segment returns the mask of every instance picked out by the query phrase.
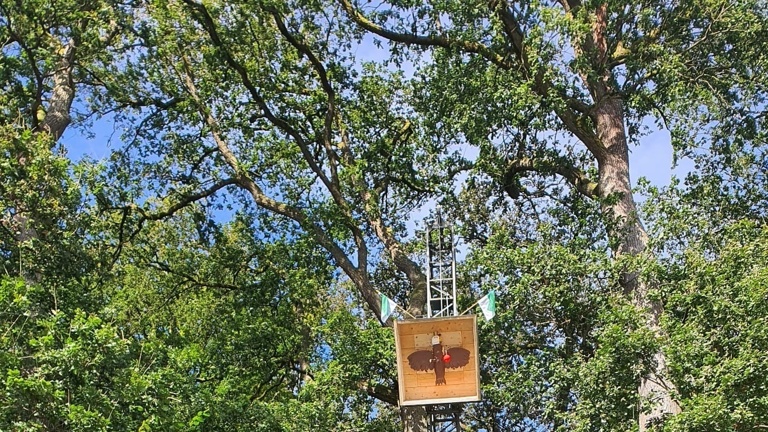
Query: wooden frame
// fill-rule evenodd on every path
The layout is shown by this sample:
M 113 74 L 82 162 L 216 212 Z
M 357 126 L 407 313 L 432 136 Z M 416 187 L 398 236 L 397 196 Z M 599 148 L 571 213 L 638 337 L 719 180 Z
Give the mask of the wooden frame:
M 394 326 L 399 387 L 399 400 L 401 406 L 438 404 L 481 401 L 476 314 L 466 316 L 446 317 L 396 321 Z M 454 369 L 446 369 L 444 376 L 446 384 L 437 385 L 434 371 L 417 371 L 410 367 L 408 357 L 419 350 L 432 350 L 432 339 L 436 334 L 440 334 L 441 342 L 445 349 L 460 347 L 469 351 L 469 361 L 465 366 Z

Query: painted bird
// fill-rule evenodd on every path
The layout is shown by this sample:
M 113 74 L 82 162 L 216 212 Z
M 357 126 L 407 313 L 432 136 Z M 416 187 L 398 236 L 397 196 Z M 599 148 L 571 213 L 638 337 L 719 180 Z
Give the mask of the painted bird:
M 451 348 L 445 351 L 441 342 L 440 334 L 437 334 L 432 337 L 432 350 L 422 350 L 416 351 L 408 356 L 409 366 L 416 371 L 428 371 L 434 369 L 436 378 L 435 385 L 439 385 L 446 384 L 445 377 L 445 372 L 446 368 L 454 369 L 468 365 L 470 354 L 468 350 L 463 348 L 457 347 Z

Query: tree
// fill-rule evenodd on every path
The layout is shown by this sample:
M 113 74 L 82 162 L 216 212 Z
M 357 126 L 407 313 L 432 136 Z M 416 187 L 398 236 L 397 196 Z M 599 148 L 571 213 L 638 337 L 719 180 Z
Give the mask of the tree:
M 765 327 L 761 322 L 764 316 L 765 276 L 764 256 L 765 216 L 762 198 L 766 191 L 761 158 L 751 159 L 763 149 L 749 145 L 729 153 L 728 160 L 719 160 L 717 172 L 709 176 L 701 175 L 709 169 L 709 163 L 702 163 L 699 171 L 688 174 L 684 184 L 674 183 L 668 188 L 660 188 L 646 185 L 648 200 L 643 206 L 653 239 L 652 246 L 661 258 L 648 270 L 660 283 L 659 295 L 666 299 L 666 309 L 662 322 L 670 337 L 667 341 L 671 375 L 678 384 L 683 412 L 671 421 L 668 430 L 710 430 L 717 427 L 738 430 L 752 430 L 765 424 L 768 412 L 761 400 L 766 387 L 764 374 L 753 374 L 762 365 L 766 346 Z M 732 187 L 746 181 L 745 187 Z
M 488 355 L 483 372 L 488 401 L 466 414 L 473 424 L 491 429 L 628 430 L 640 410 L 640 429 L 662 421 L 681 404 L 692 410 L 666 422 L 666 429 L 702 428 L 708 405 L 724 399 L 750 416 L 729 417 L 718 410 L 718 424 L 745 428 L 761 423 L 760 392 L 739 399 L 724 380 L 719 391 L 684 381 L 689 371 L 709 378 L 691 346 L 702 330 L 728 336 L 728 326 L 707 322 L 708 309 L 684 307 L 696 320 L 675 315 L 689 299 L 683 280 L 716 272 L 707 261 L 692 259 L 690 272 L 653 255 L 679 257 L 680 249 L 655 249 L 638 217 L 629 177 L 629 147 L 653 118 L 671 129 L 678 154 L 701 158 L 689 193 L 704 204 L 698 208 L 758 221 L 765 207 L 739 201 L 765 197 L 760 167 L 764 54 L 757 48 L 766 20 L 757 3 L 599 3 L 395 2 L 375 13 L 351 2 L 180 2 L 66 5 L 3 5 L 5 117 L 16 122 L 3 129 L 3 206 L 9 213 L 33 216 L 6 218 L 1 247 L 9 273 L 26 278 L 3 280 L 4 346 L 12 353 L 3 366 L 11 402 L 30 401 L 34 415 L 2 414 L 7 428 L 153 428 L 300 429 L 314 423 L 354 429 L 391 430 L 395 389 L 388 333 L 378 325 L 378 289 L 400 299 L 414 315 L 423 313 L 426 284 L 405 224 L 429 200 L 439 200 L 463 222 L 469 249 L 467 286 L 476 286 L 488 279 L 499 285 L 500 301 L 524 298 L 482 329 Z M 103 178 L 87 176 L 95 211 L 81 212 L 80 184 L 70 186 L 69 165 L 51 150 L 66 128 L 73 108 L 112 117 L 125 132 Z M 377 64 L 354 59 L 366 30 L 389 40 L 392 56 Z M 400 413 L 405 431 L 424 429 L 424 410 L 406 409 Z M 759 337 L 744 337 L 734 352 L 743 364 L 760 365 L 744 346 L 763 344 Z M 416 64 L 414 78 L 388 68 L 410 60 Z M 26 308 L 37 308 L 33 327 L 18 326 Z M 729 251 L 705 244 L 701 256 L 713 252 L 729 264 Z M 467 161 L 454 148 L 479 148 L 479 157 Z M 74 389 L 77 397 L 63 410 L 64 393 Z M 140 411 L 128 402 L 138 396 L 147 398 Z M 242 332 L 248 325 L 264 329 L 269 335 Z M 697 241 L 696 232 L 684 232 L 680 241 Z M 238 207 L 232 225 L 219 222 Z M 717 370 L 732 378 L 735 363 Z M 677 333 L 678 321 L 697 329 Z M 420 63 L 414 54 L 429 52 L 429 61 Z M 744 266 L 733 279 L 758 270 Z M 460 300 L 466 306 L 473 302 L 467 289 Z M 754 285 L 739 290 L 748 298 Z
M 38 266 L 41 281 L 34 283 L 5 275 L 0 282 L 0 344 L 4 349 L 0 361 L 0 428 L 11 430 L 264 430 L 313 430 L 317 427 L 342 430 L 392 431 L 391 410 L 372 401 L 365 390 L 369 379 L 380 379 L 390 385 L 392 355 L 381 357 L 387 346 L 378 344 L 359 345 L 361 340 L 380 340 L 386 333 L 375 320 L 364 323 L 348 310 L 349 291 L 330 289 L 332 269 L 313 241 L 283 228 L 277 238 L 252 236 L 253 219 L 242 214 L 223 225 L 207 223 L 204 205 L 192 205 L 161 221 L 150 213 L 131 219 L 76 202 L 79 210 L 67 209 L 59 222 L 91 221 L 70 241 L 87 243 L 79 250 L 62 238 L 46 239 L 52 248 L 65 248 L 67 260 L 24 263 Z M 26 167 L 69 167 L 63 158 L 36 160 L 30 153 Z M 336 359 L 354 355 L 356 371 L 334 365 L 327 357 L 331 349 Z M 41 185 L 78 190 L 83 187 L 45 177 Z M 40 206 L 58 209 L 61 205 L 47 195 Z M 46 175 L 67 175 L 67 168 Z M 14 184 L 21 190 L 27 187 L 25 183 Z M 131 235 L 130 243 L 120 240 Z
M 326 382 L 324 350 L 337 348 L 324 337 L 323 322 L 332 320 L 340 305 L 329 287 L 332 272 L 322 255 L 312 250 L 318 247 L 298 234 L 294 237 L 287 229 L 279 238 L 256 238 L 251 229 L 256 220 L 240 213 L 230 223 L 211 225 L 202 232 L 200 220 L 206 209 L 201 205 L 193 205 L 162 221 L 149 221 L 120 254 L 114 270 L 118 275 L 105 290 L 110 309 L 115 311 L 124 333 L 132 335 L 147 350 L 145 387 L 142 419 L 148 426 L 165 430 L 252 430 L 309 430 L 313 426 L 322 428 L 343 427 L 358 420 L 355 414 L 343 412 L 356 396 L 339 395 L 338 382 Z M 128 228 L 134 224 L 128 220 L 124 226 Z
M 392 2 L 374 12 L 348 0 L 338 0 L 347 15 L 363 29 L 392 42 L 397 50 L 431 51 L 433 62 L 424 73 L 422 113 L 433 114 L 432 127 L 480 148 L 481 166 L 512 199 L 524 192 L 519 179 L 531 175 L 559 177 L 584 196 L 600 202 L 615 257 L 648 255 L 648 236 L 638 216 L 629 175 L 629 148 L 649 118 L 671 128 L 677 149 L 689 148 L 694 131 L 710 127 L 720 137 L 719 147 L 737 141 L 761 122 L 760 104 L 766 88 L 755 80 L 766 63 L 764 56 L 752 43 L 763 37 L 766 21 L 763 8 L 757 2 L 696 4 L 685 2 L 648 2 L 644 3 L 567 1 L 538 3 L 486 2 L 431 2 L 424 4 Z M 639 419 L 641 431 L 679 411 L 674 384 L 668 378 L 665 353 L 659 350 L 654 357 L 655 368 L 641 380 L 638 392 L 651 401 L 650 409 L 641 411 Z M 623 290 L 646 314 L 646 327 L 659 335 L 663 305 L 650 295 L 654 287 L 642 281 L 634 271 L 626 270 L 622 277 Z
M 76 116 L 72 105 L 78 100 L 82 104 L 93 94 L 90 90 L 94 85 L 90 71 L 100 64 L 112 62 L 111 53 L 126 40 L 114 24 L 122 9 L 103 2 L 60 2 L 34 1 L 30 2 L 4 2 L 0 7 L 0 38 L 3 42 L 3 61 L 0 74 L 3 90 L 0 94 L 2 125 L 3 155 L 9 159 L 2 172 L 5 180 L 2 225 L 9 238 L 4 238 L 4 250 L 11 266 L 30 282 L 40 282 L 42 268 L 32 261 L 28 266 L 21 265 L 22 257 L 47 259 L 45 253 L 57 256 L 52 238 L 62 233 L 63 220 L 79 197 L 71 196 L 68 202 L 49 208 L 42 203 L 50 204 L 62 198 L 61 182 L 68 182 L 67 176 L 61 172 L 66 163 L 56 145 Z
M 151 112 L 139 129 L 134 144 L 151 145 L 158 138 L 170 144 L 171 154 L 161 153 L 170 163 L 174 151 L 193 150 L 178 155 L 189 172 L 174 171 L 176 167 L 159 163 L 148 183 L 150 192 L 169 193 L 165 200 L 151 201 L 143 208 L 132 203 L 145 197 L 146 189 L 129 184 L 138 165 L 118 166 L 115 179 L 131 178 L 113 197 L 103 183 L 94 185 L 95 198 L 102 209 L 115 211 L 117 230 L 115 260 L 147 223 L 168 217 L 233 185 L 249 192 L 256 203 L 284 216 L 310 232 L 354 282 L 374 312 L 378 309 L 378 299 L 368 275 L 369 240 L 375 235 L 387 239 L 387 250 L 420 287 L 414 295 L 423 297 L 423 275 L 392 240 L 394 235 L 379 216 L 379 196 L 402 189 L 389 183 L 414 181 L 414 169 L 394 170 L 365 179 L 361 167 L 355 168 L 353 153 L 331 142 L 333 124 L 339 124 L 336 95 L 331 83 L 348 79 L 339 71 L 321 64 L 300 36 L 292 34 L 277 8 L 259 8 L 259 14 L 242 24 L 257 25 L 258 33 L 241 33 L 241 37 L 277 37 L 276 51 L 266 50 L 257 54 L 268 57 L 282 50 L 293 52 L 284 60 L 290 86 L 283 92 L 300 96 L 288 103 L 302 102 L 307 130 L 273 114 L 250 80 L 260 72 L 249 63 L 250 73 L 242 67 L 228 45 L 222 45 L 208 8 L 191 2 L 166 8 L 161 4 L 110 5 L 106 4 L 64 5 L 55 14 L 53 4 L 11 5 L 3 9 L 3 21 L 11 67 L 5 75 L 15 93 L 6 95 L 7 99 L 20 107 L 22 129 L 27 127 L 52 148 L 71 121 L 71 108 L 80 89 L 82 107 L 100 114 L 117 113 L 117 118 L 135 119 L 130 110 Z M 243 118 L 223 119 L 227 131 L 238 129 L 229 120 L 253 122 L 255 126 L 243 132 L 260 137 L 270 151 L 286 143 L 298 144 L 285 154 L 254 151 L 245 154 L 244 166 L 232 157 L 218 125 L 221 121 L 210 114 L 208 96 L 214 86 L 200 87 L 190 70 L 197 64 L 215 66 L 208 70 L 200 68 L 201 75 L 214 74 L 217 60 L 223 60 L 240 79 L 259 109 Z M 408 121 L 384 109 L 385 122 L 377 143 L 365 151 L 375 154 L 388 171 L 393 154 L 424 157 L 395 145 L 414 133 Z M 167 34 L 190 16 L 203 26 L 186 28 L 194 44 L 207 45 L 215 57 L 188 56 L 172 35 Z M 359 88 L 344 86 L 345 91 L 368 92 L 372 101 L 386 101 L 381 81 L 373 73 Z M 264 174 L 269 185 L 285 183 L 285 204 L 263 193 L 259 184 Z M 26 217 L 12 221 L 12 233 L 21 232 L 20 242 L 38 239 Z M 315 187 L 313 175 L 321 179 L 335 200 L 326 204 L 323 194 L 311 194 L 311 204 L 301 200 L 303 194 Z M 196 131 L 211 135 L 215 150 L 198 147 L 201 141 L 183 142 Z M 299 80 L 310 71 L 318 74 L 318 86 L 309 93 Z M 284 157 L 303 155 L 305 172 L 294 173 Z M 355 213 L 345 200 L 363 201 L 370 216 Z M 292 226 L 280 218 L 262 222 L 278 232 Z M 381 396 L 363 382 L 361 388 L 392 403 L 391 390 Z M 172 133 L 150 138 L 142 133 L 163 133 L 163 126 L 180 127 Z M 378 113 L 358 111 L 364 116 L 349 120 L 364 123 Z M 365 181 L 379 181 L 376 194 L 371 194 Z M 346 144 L 361 132 L 342 134 Z M 260 131 L 268 123 L 276 132 L 264 134 Z M 391 215 L 410 203 L 399 203 L 399 208 L 386 209 Z M 18 215 L 27 213 L 16 203 L 12 204 Z M 27 280 L 31 284 L 42 280 L 41 274 Z M 278 72 L 274 77 L 262 74 L 259 79 L 282 78 Z M 274 161 L 283 165 L 283 170 L 273 170 Z M 23 151 L 15 147 L 9 154 L 15 156 Z M 214 6 L 214 14 L 229 13 Z M 268 158 L 260 164 L 248 158 Z M 36 25 L 23 25 L 30 16 Z M 54 60 L 44 63 L 41 56 L 49 56 Z M 107 28 L 90 24 L 109 22 Z M 21 35 L 19 28 L 35 35 Z M 327 158 L 329 166 L 318 167 Z M 375 126 L 364 125 L 371 132 Z
M 403 215 L 419 205 L 458 169 L 456 158 L 426 136 L 408 118 L 406 109 L 397 99 L 403 84 L 400 74 L 386 74 L 372 65 L 356 66 L 343 35 L 350 30 L 315 4 L 302 9 L 304 15 L 288 14 L 293 5 L 200 3 L 188 1 L 169 4 L 146 3 L 139 5 L 144 19 L 124 24 L 141 36 L 140 48 L 121 59 L 125 71 L 98 77 L 107 89 L 116 89 L 131 76 L 130 92 L 152 100 L 175 101 L 146 111 L 136 121 L 134 134 L 125 140 L 141 154 L 154 155 L 157 159 L 137 161 L 129 151 L 122 154 L 125 160 L 115 178 L 131 178 L 138 173 L 150 179 L 151 192 L 165 197 L 155 205 L 141 209 L 127 205 L 111 205 L 115 210 L 170 215 L 184 206 L 226 191 L 249 207 L 254 205 L 280 216 L 258 227 L 266 233 L 297 226 L 310 235 L 352 282 L 372 314 L 379 315 L 379 298 L 370 272 L 382 256 L 391 261 L 411 285 L 409 308 L 414 315 L 422 315 L 425 301 L 425 276 L 399 240 L 405 227 Z M 368 388 L 372 396 L 391 401 L 392 388 L 380 395 L 375 387 Z M 424 422 L 422 409 L 414 422 Z M 448 166 L 448 173 L 437 169 Z

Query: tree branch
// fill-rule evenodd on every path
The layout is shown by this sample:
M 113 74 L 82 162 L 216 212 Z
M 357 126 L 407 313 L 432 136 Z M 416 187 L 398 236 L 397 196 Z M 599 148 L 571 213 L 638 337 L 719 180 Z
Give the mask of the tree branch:
M 154 213 L 148 213 L 138 208 L 144 220 L 151 221 L 161 220 L 174 214 L 192 203 L 210 196 L 222 189 L 230 185 L 237 185 L 237 179 L 233 178 L 222 180 L 208 188 L 193 194 L 185 196 L 179 201 L 162 211 Z
M 244 66 L 237 62 L 225 46 L 219 35 L 212 17 L 205 6 L 190 0 L 182 0 L 197 12 L 197 20 L 205 29 L 214 45 L 224 58 L 225 62 L 238 73 L 243 84 L 262 111 L 264 117 L 276 127 L 289 135 L 299 147 L 304 159 L 326 188 L 346 219 L 345 225 L 349 228 L 355 239 L 358 250 L 358 262 L 367 263 L 367 247 L 364 241 L 364 236 L 348 205 L 341 192 L 341 185 L 335 172 L 335 155 L 332 149 L 331 136 L 333 119 L 336 115 L 335 102 L 335 94 L 322 64 L 306 45 L 299 43 L 288 31 L 275 11 L 271 11 L 279 29 L 292 45 L 310 60 L 314 68 L 320 77 L 322 85 L 329 98 L 329 108 L 325 118 L 324 145 L 332 160 L 332 173 L 333 179 L 329 179 L 325 172 L 320 167 L 309 149 L 308 143 L 298 130 L 290 125 L 287 121 L 274 114 L 253 82 Z M 187 71 L 187 77 L 191 74 Z
M 169 264 L 156 260 L 148 260 L 147 265 L 151 267 L 164 272 L 181 278 L 185 282 L 189 283 L 193 287 L 198 287 L 218 289 L 223 289 L 231 291 L 239 291 L 246 287 L 239 286 L 231 284 L 216 282 L 214 283 L 201 281 L 196 277 L 187 273 L 175 270 Z
M 394 406 L 398 406 L 398 397 L 394 390 L 388 387 L 381 385 L 372 385 L 367 382 L 358 382 L 358 388 L 365 393 L 370 396 Z
M 125 244 L 131 242 L 136 235 L 140 232 L 143 226 L 146 221 L 157 221 L 173 215 L 178 211 L 199 200 L 207 197 L 228 186 L 237 184 L 236 179 L 232 178 L 219 181 L 207 189 L 198 192 L 184 197 L 179 201 L 162 211 L 154 212 L 149 212 L 135 205 L 119 207 L 113 207 L 105 206 L 102 210 L 120 210 L 122 214 L 119 226 L 118 243 L 112 256 L 112 265 L 116 262 Z M 124 235 L 124 229 L 129 216 L 134 211 L 140 214 L 140 217 L 135 228 L 126 239 Z
M 506 0 L 490 0 L 489 5 L 490 9 L 496 12 L 502 22 L 504 31 L 512 43 L 512 46 L 520 64 L 529 75 L 530 70 L 524 44 L 524 35 L 520 26 L 516 18 L 509 10 L 509 5 Z
M 384 28 L 366 18 L 349 0 L 338 0 L 351 19 L 364 29 L 392 41 L 426 47 L 456 48 L 464 52 L 478 54 L 503 69 L 511 69 L 518 63 L 525 77 L 534 81 L 533 91 L 541 97 L 547 97 L 553 86 L 551 82 L 545 80 L 544 70 L 531 71 L 525 51 L 525 37 L 517 19 L 510 11 L 506 0 L 489 0 L 488 4 L 491 10 L 497 14 L 502 23 L 505 35 L 509 38 L 514 49 L 517 61 L 513 62 L 495 53 L 488 47 L 476 42 L 451 39 L 444 37 L 398 33 Z M 566 108 L 553 108 L 554 112 L 563 122 L 568 130 L 584 143 L 592 153 L 598 155 L 602 153 L 603 149 L 593 130 L 585 125 L 581 118 L 591 112 L 591 107 L 575 97 L 567 95 L 562 91 L 558 91 L 566 104 Z M 576 7 L 580 4 L 579 0 L 563 0 L 568 7 Z
M 318 75 L 320 79 L 321 85 L 328 97 L 327 110 L 325 114 L 325 118 L 323 136 L 323 140 L 327 150 L 330 151 L 329 157 L 333 158 L 331 147 L 331 142 L 332 124 L 336 114 L 335 99 L 336 97 L 335 92 L 328 78 L 327 71 L 320 61 L 307 45 L 300 42 L 289 32 L 278 12 L 272 9 L 269 9 L 273 17 L 280 32 L 289 42 L 293 46 L 303 55 L 309 60 Z
M 555 113 L 560 119 L 566 127 L 566 129 L 578 138 L 596 158 L 600 159 L 605 152 L 605 148 L 600 141 L 594 129 L 593 125 L 589 125 L 589 121 L 594 121 L 591 114 L 581 114 L 570 109 L 560 110 L 554 109 Z M 571 97 L 567 101 L 571 102 Z
M 449 48 L 458 48 L 466 52 L 479 54 L 484 58 L 489 61 L 504 69 L 511 69 L 514 65 L 510 63 L 502 56 L 496 53 L 489 47 L 476 42 L 465 41 L 438 36 L 425 36 L 421 35 L 400 33 L 386 29 L 371 21 L 363 14 L 348 0 L 339 0 L 342 7 L 347 13 L 351 19 L 363 28 L 373 33 L 392 41 L 397 42 L 422 46 L 427 46 Z
M 190 67 L 184 57 L 182 63 L 183 72 L 180 72 L 182 81 L 206 124 L 219 151 L 227 165 L 235 172 L 235 180 L 238 185 L 249 193 L 256 204 L 266 209 L 295 221 L 312 235 L 318 243 L 330 253 L 336 263 L 352 280 L 358 288 L 366 302 L 376 315 L 380 315 L 380 308 L 379 299 L 368 278 L 367 268 L 356 267 L 343 250 L 318 224 L 314 222 L 300 209 L 274 199 L 265 194 L 262 190 L 241 167 L 239 162 L 222 135 L 218 123 L 203 102 L 191 77 Z
M 555 160 L 547 158 L 539 158 L 537 159 L 525 157 L 510 161 L 507 165 L 506 171 L 504 177 L 504 184 L 505 188 L 512 187 L 513 183 L 519 174 L 525 172 L 535 172 L 546 175 L 552 175 L 556 174 L 562 177 L 578 190 L 582 195 L 593 199 L 599 197 L 599 184 L 593 181 L 582 171 L 570 164 L 564 159 Z M 508 194 L 514 198 L 512 190 L 507 190 Z
M 339 179 L 338 173 L 339 157 L 333 148 L 332 137 L 334 120 L 340 117 L 336 108 L 336 93 L 329 80 L 327 72 L 323 64 L 307 45 L 298 41 L 295 36 L 290 33 L 278 12 L 272 8 L 268 8 L 273 17 L 280 32 L 298 52 L 308 59 L 319 77 L 322 87 L 328 98 L 327 109 L 325 114 L 322 144 L 325 150 L 331 175 L 330 183 L 325 183 L 334 200 L 344 213 L 347 219 L 346 225 L 352 232 L 358 251 L 358 268 L 363 269 L 367 268 L 368 258 L 368 250 L 364 235 L 358 224 L 354 219 L 348 204 L 342 196 L 342 185 Z M 314 158 L 300 141 L 299 143 L 306 160 L 312 165 Z M 346 162 L 354 165 L 354 158 L 350 149 L 346 148 Z

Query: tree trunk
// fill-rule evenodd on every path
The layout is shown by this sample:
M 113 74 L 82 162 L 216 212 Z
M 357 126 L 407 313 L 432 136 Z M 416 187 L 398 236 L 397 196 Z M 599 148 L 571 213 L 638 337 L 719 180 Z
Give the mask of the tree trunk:
M 626 254 L 637 255 L 645 254 L 649 237 L 637 215 L 637 209 L 632 193 L 629 171 L 629 158 L 627 138 L 625 134 L 622 101 L 615 97 L 607 97 L 598 103 L 595 112 L 598 136 L 604 148 L 604 153 L 596 155 L 598 160 L 599 180 L 603 211 L 609 223 L 614 223 L 609 234 L 618 242 L 616 257 Z M 667 378 L 666 361 L 664 353 L 660 351 L 654 355 L 654 363 L 651 372 L 642 378 L 638 390 L 640 397 L 651 402 L 652 409 L 647 413 L 641 412 L 639 416 L 639 432 L 646 431 L 650 425 L 663 421 L 665 417 L 680 412 L 680 407 L 673 398 L 674 386 Z M 648 295 L 649 288 L 645 282 L 640 280 L 636 272 L 626 272 L 620 276 L 625 295 L 630 296 L 634 304 L 644 311 L 646 326 L 658 336 L 661 332 L 659 322 L 663 305 L 649 300 Z
M 72 74 L 73 74 L 75 49 L 75 43 L 74 39 L 70 39 L 67 44 L 61 47 L 59 52 L 60 57 L 53 75 L 53 87 L 51 92 L 50 101 L 46 111 L 45 117 L 39 126 L 39 130 L 50 134 L 54 143 L 61 137 L 71 120 L 70 112 L 74 97 L 75 92 Z
M 53 147 L 64 132 L 71 120 L 70 112 L 74 97 L 74 86 L 72 76 L 74 64 L 75 44 L 74 40 L 70 39 L 67 44 L 62 46 L 59 50 L 59 57 L 56 68 L 53 73 L 53 86 L 45 117 L 37 126 L 35 133 L 46 133 L 51 135 L 50 146 Z M 36 210 L 28 208 L 20 199 L 16 204 L 16 211 L 11 218 L 11 224 L 14 229 L 15 237 L 20 251 L 32 247 L 31 243 L 39 238 L 39 234 L 34 228 L 32 220 Z M 41 282 L 39 270 L 22 264 L 21 269 L 21 275 L 27 283 L 32 284 Z M 19 155 L 18 162 L 23 167 L 28 163 L 26 155 Z M 20 260 L 23 259 L 24 252 L 20 252 Z
M 395 252 L 390 248 L 391 257 L 400 271 L 406 274 L 411 284 L 410 302 L 408 306 L 408 312 L 415 316 L 420 316 L 424 311 L 426 305 L 427 289 L 426 275 L 422 272 L 418 265 L 407 257 L 399 248 L 395 248 Z M 400 414 L 403 428 L 403 432 L 428 432 L 428 420 L 426 410 L 424 406 L 407 406 L 400 408 Z
M 424 406 L 405 406 L 400 408 L 400 414 L 404 432 L 427 432 L 428 422 L 426 410 Z

